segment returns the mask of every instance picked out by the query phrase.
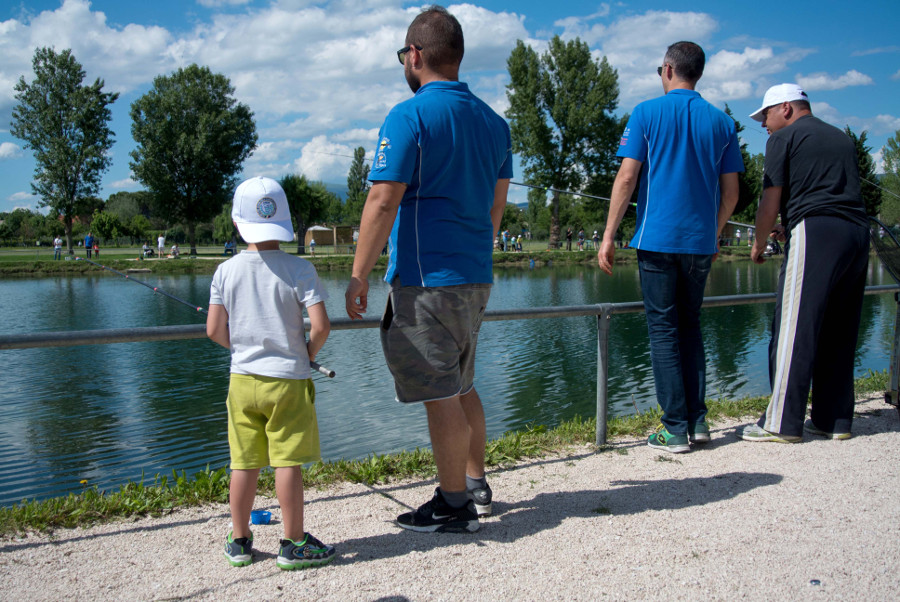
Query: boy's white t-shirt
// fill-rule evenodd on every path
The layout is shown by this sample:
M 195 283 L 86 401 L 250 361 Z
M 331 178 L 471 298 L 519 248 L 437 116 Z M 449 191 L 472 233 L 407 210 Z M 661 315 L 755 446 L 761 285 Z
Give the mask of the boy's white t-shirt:
M 290 379 L 305 379 L 311 376 L 304 329 L 303 308 L 323 302 L 329 297 L 322 287 L 315 269 L 307 260 L 275 250 L 257 252 L 245 251 L 224 262 L 217 268 L 210 287 L 210 304 L 222 304 L 228 313 L 231 350 L 231 372 Z

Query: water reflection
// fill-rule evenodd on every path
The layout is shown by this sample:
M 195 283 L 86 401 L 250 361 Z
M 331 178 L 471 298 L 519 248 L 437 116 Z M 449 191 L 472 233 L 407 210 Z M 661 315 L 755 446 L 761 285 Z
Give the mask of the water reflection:
M 224 466 L 228 460 L 224 401 L 227 389 L 228 352 L 205 340 L 8 351 L 0 353 L 0 371 L 4 376 L 0 399 L 0 504 L 80 490 L 80 478 L 109 489 L 144 474 Z M 485 403 L 489 437 L 532 423 L 552 425 L 576 415 L 593 416 L 596 411 L 596 321 L 595 317 L 485 322 L 480 337 L 476 385 Z M 315 378 L 324 458 L 357 457 L 430 445 L 423 408 L 398 405 L 381 353 L 377 330 L 334 331 L 318 359 L 339 373 L 336 379 Z M 6 333 L 136 327 L 204 322 L 202 315 L 124 279 L 105 275 L 0 280 L 0 330 Z M 772 304 L 707 309 L 701 317 L 708 359 L 708 397 L 730 397 L 767 392 L 767 350 Z M 636 301 L 640 299 L 637 267 L 624 265 L 608 278 L 592 266 L 498 269 L 489 309 Z M 656 405 L 645 322 L 642 314 L 615 315 L 610 332 L 609 389 L 611 414 L 628 413 Z M 896 306 L 891 295 L 866 297 L 857 356 L 858 372 L 886 367 Z M 709 278 L 708 296 L 774 291 L 779 264 L 715 263 Z M 149 276 L 144 280 L 186 300 L 206 304 L 210 276 Z M 320 277 L 332 296 L 327 305 L 330 316 L 342 317 L 346 273 L 323 272 Z M 373 280 L 370 295 L 371 313 L 378 315 L 386 300 L 387 286 Z M 870 266 L 870 284 L 886 282 L 880 263 Z

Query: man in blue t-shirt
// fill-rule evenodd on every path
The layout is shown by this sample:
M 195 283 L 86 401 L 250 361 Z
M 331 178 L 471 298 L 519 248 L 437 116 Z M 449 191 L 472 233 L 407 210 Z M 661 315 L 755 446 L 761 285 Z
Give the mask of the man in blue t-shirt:
M 630 246 L 636 248 L 651 348 L 651 357 L 658 402 L 663 410 L 662 427 L 647 440 L 650 447 L 676 453 L 690 451 L 689 442 L 704 443 L 711 439 L 705 419 L 705 359 L 699 318 L 705 284 L 713 260 L 718 250 L 717 241 L 738 200 L 738 172 L 744 171 L 734 120 L 701 98 L 695 88 L 706 64 L 702 48 L 691 42 L 679 42 L 670 46 L 658 71 L 665 95 L 637 105 L 621 138 L 618 156 L 623 159 L 612 189 L 610 210 L 598 258 L 601 269 L 611 276 L 615 253 L 614 237 L 639 181 L 636 228 Z
M 490 515 L 492 494 L 484 476 L 485 426 L 482 404 L 474 388 L 474 359 L 478 332 L 491 289 L 493 240 L 499 229 L 512 172 L 510 131 L 506 122 L 457 80 L 464 47 L 462 30 L 457 20 L 440 6 L 420 12 L 409 27 L 404 48 L 397 52 L 414 97 L 392 108 L 382 127 L 369 180 L 373 182 L 362 214 L 358 244 L 346 299 L 346 310 L 351 319 L 360 319 L 367 308 L 368 276 L 384 246 L 389 239 L 389 263 L 385 279 L 392 287 L 381 325 L 381 337 L 385 358 L 394 378 L 398 401 L 425 404 L 439 483 L 432 499 L 413 512 L 403 513 L 396 519 L 401 527 L 418 531 L 477 531 L 480 516 Z

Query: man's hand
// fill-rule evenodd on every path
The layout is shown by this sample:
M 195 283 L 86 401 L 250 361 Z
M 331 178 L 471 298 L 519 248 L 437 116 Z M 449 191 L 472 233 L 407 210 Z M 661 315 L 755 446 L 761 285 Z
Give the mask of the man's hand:
M 760 264 L 764 263 L 766 259 L 763 254 L 765 252 L 766 248 L 764 243 L 760 243 L 759 239 L 755 239 L 751 251 L 751 258 L 754 263 Z
M 352 319 L 362 319 L 367 309 L 367 295 L 369 287 L 367 279 L 361 279 L 355 276 L 350 279 L 345 295 L 345 304 L 347 315 Z
M 781 243 L 785 243 L 787 240 L 784 226 L 781 224 L 775 224 L 772 229 L 770 235 L 772 238 Z
M 614 260 L 615 250 L 613 242 L 610 237 L 605 237 L 598 252 L 598 265 L 607 275 L 612 275 L 612 268 Z

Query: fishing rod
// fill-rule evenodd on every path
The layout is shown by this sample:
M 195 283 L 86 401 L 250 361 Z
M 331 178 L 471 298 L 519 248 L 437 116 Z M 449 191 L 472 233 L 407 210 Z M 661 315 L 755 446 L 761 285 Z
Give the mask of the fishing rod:
M 173 295 L 157 287 L 112 268 L 81 257 L 75 257 L 75 261 L 83 261 L 95 266 L 122 276 L 126 279 L 139 284 L 149 289 L 208 316 L 208 311 L 204 308 L 191 303 Z M 330 378 L 335 377 L 335 372 L 313 361 L 310 361 L 311 368 L 324 375 Z

